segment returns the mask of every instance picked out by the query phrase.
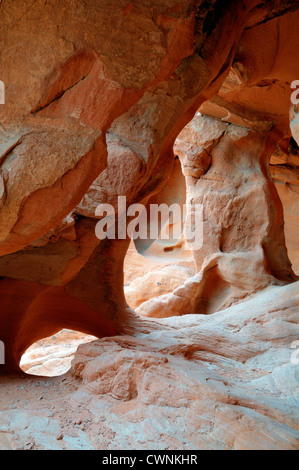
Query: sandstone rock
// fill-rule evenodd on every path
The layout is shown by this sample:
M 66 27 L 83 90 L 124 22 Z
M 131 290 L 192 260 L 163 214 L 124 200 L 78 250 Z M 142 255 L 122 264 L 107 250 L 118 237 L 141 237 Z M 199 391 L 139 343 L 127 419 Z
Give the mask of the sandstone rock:
M 291 141 L 291 145 L 277 156 L 278 155 L 272 157 L 270 163 L 270 172 L 276 186 L 280 198 L 282 202 L 284 213 L 285 227 L 286 243 L 289 256 L 296 274 L 299 272 L 298 253 L 298 242 L 297 238 L 299 221 L 298 216 L 298 207 L 299 187 L 298 174 L 299 164 L 298 147 L 294 149 L 294 141 Z
M 186 267 L 174 264 L 164 267 L 160 265 L 160 269 L 153 270 L 149 272 L 142 277 L 137 278 L 127 287 L 125 287 L 125 291 L 126 299 L 131 308 L 135 310 L 143 303 L 161 295 L 172 292 L 183 284 L 190 276 L 190 270 Z
M 299 78 L 299 63 L 293 60 L 293 51 L 299 48 L 299 39 L 297 34 L 290 36 L 289 31 L 293 30 L 298 21 L 299 13 L 295 11 L 249 28 L 244 31 L 238 44 L 231 71 L 217 95 L 199 109 L 204 114 L 210 115 L 219 118 L 237 125 L 263 131 L 269 130 L 274 126 L 278 128 L 280 135 L 288 136 L 290 132 L 289 127 L 289 112 L 291 104 L 291 95 L 294 91 L 291 87 L 291 83 Z
M 80 191 L 84 194 L 93 180 L 94 170 L 99 172 L 104 168 L 105 160 L 98 159 L 98 154 L 105 155 L 104 144 L 99 133 L 85 131 L 73 125 L 70 129 L 56 128 L 53 124 L 42 130 L 32 129 L 30 133 L 23 132 L 18 135 L 18 142 L 1 155 L 2 182 L 5 181 L 5 201 L 2 205 L 0 216 L 0 254 L 4 255 L 16 252 L 33 242 L 54 228 L 73 208 L 75 204 L 80 202 Z
M 76 214 L 86 217 L 95 218 L 96 209 L 101 204 L 112 204 L 117 212 L 118 200 L 118 196 L 126 196 L 128 204 L 134 196 L 143 183 L 143 175 L 145 171 L 144 163 L 138 154 L 125 145 L 111 134 L 107 134 L 108 163 L 107 167 L 91 186 L 82 200 L 75 210 Z
M 232 450 L 294 450 L 298 448 L 298 414 L 296 405 L 299 391 L 293 344 L 298 336 L 298 283 L 289 286 L 269 288 L 241 304 L 210 316 L 191 315 L 156 321 L 138 320 L 129 335 L 107 338 L 80 346 L 70 374 L 57 378 L 0 378 L 1 394 L 0 429 L 4 438 L 0 442 L 0 449 L 19 448 L 30 442 L 37 449 L 112 449 L 181 450 L 209 449 Z M 43 395 L 37 409 L 35 399 Z M 86 427 L 83 433 L 79 428 L 80 421 Z M 63 440 L 57 440 L 62 434 Z
M 44 339 L 31 346 L 21 358 L 20 365 L 23 371 L 30 375 L 55 377 L 60 375 L 64 375 L 70 369 L 72 361 L 79 345 L 97 339 L 94 337 L 85 335 L 78 332 L 66 330 L 62 330 L 62 331 L 47 339 Z
M 110 405 L 114 415 L 108 415 L 106 423 L 116 430 L 116 423 L 122 423 L 114 437 L 121 440 L 125 448 L 136 448 L 136 442 L 144 442 L 145 448 L 152 448 L 150 442 L 160 443 L 159 448 L 163 449 L 168 446 L 175 449 L 295 449 L 298 444 L 298 417 L 294 404 L 298 394 L 297 369 L 291 362 L 291 343 L 298 334 L 298 283 L 284 287 L 272 287 L 242 304 L 210 316 L 189 316 L 148 323 L 141 322 L 136 328 L 134 336 L 106 339 L 79 347 L 73 366 L 73 375 L 83 380 L 83 387 L 93 397 L 93 401 L 111 399 Z M 129 422 L 134 426 L 134 442 L 129 430 Z M 183 426 L 175 425 L 179 420 Z
M 1 398 L 0 423 L 0 446 L 5 448 L 56 449 L 148 448 L 293 449 L 298 445 L 298 418 L 295 412 L 298 380 L 290 352 L 298 334 L 298 285 L 294 270 L 298 264 L 297 221 L 298 151 L 297 106 L 290 110 L 290 84 L 299 77 L 298 61 L 293 60 L 298 47 L 298 0 L 217 2 L 167 0 L 160 2 L 142 0 L 50 1 L 36 0 L 33 5 L 7 0 L 0 2 L 0 78 L 5 86 L 5 105 L 0 105 L 0 338 L 5 344 L 6 364 L 0 367 Z M 162 243 L 158 238 L 135 244 L 140 255 L 133 254 L 137 267 L 124 275 L 125 257 L 130 244 L 130 239 L 98 240 L 95 235 L 95 208 L 106 201 L 115 207 L 119 195 L 126 196 L 128 204 L 187 203 L 188 211 L 184 227 L 193 226 L 191 205 L 204 203 L 204 244 L 190 252 L 186 233 L 172 243 Z M 22 373 L 19 360 L 30 346 L 67 328 L 100 339 L 79 349 L 71 374 L 56 380 L 35 382 L 26 376 L 7 378 L 5 374 Z M 61 367 L 65 353 L 54 350 L 41 361 L 33 356 L 27 370 L 44 372 L 46 368 Z M 158 321 L 137 316 L 173 317 Z
M 187 203 L 203 204 L 203 246 L 193 251 L 198 274 L 188 280 L 171 294 L 166 294 L 148 301 L 137 309 L 138 313 L 146 316 L 163 317 L 193 313 L 213 313 L 225 307 L 278 280 L 291 281 L 296 279 L 287 254 L 283 229 L 283 209 L 274 185 L 267 173 L 266 166 L 273 151 L 273 144 L 271 134 L 254 131 L 227 123 L 198 114 L 190 125 L 179 135 L 175 150 L 181 155 L 183 171 L 187 168 L 186 180 L 187 186 Z M 210 156 L 210 166 L 202 171 L 207 152 Z M 192 176 L 188 170 L 194 168 Z M 198 174 L 193 173 L 198 168 Z

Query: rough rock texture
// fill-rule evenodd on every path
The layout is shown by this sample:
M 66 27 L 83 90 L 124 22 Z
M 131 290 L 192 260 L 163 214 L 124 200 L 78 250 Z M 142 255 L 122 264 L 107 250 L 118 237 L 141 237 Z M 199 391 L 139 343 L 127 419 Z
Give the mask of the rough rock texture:
M 290 361 L 290 344 L 296 339 L 298 315 L 298 286 L 296 274 L 298 263 L 297 209 L 298 163 L 298 106 L 290 108 L 291 83 L 299 77 L 299 66 L 293 54 L 299 48 L 297 0 L 229 0 L 225 2 L 200 0 L 108 0 L 23 1 L 5 0 L 0 3 L 0 78 L 5 85 L 5 104 L 0 106 L 0 340 L 5 343 L 6 363 L 0 366 L 1 381 L 0 444 L 4 448 L 115 448 L 180 448 L 295 448 L 298 443 L 296 404 L 297 373 Z M 125 279 L 124 266 L 130 238 L 100 241 L 95 237 L 95 208 L 102 203 L 116 204 L 119 195 L 127 197 L 127 204 L 161 202 L 205 202 L 204 246 L 192 252 L 195 268 L 184 235 L 172 245 L 151 239 L 136 245 L 139 255 L 145 257 L 150 273 L 138 269 Z M 80 348 L 70 376 L 52 381 L 7 376 L 12 373 L 23 374 L 18 363 L 29 346 L 66 328 L 99 338 L 99 342 Z M 128 305 L 127 300 L 142 315 L 160 317 L 181 316 L 161 321 L 141 319 Z M 184 176 L 172 149 L 179 134 L 176 151 L 181 160 Z M 157 270 L 153 264 L 163 255 Z
M 79 345 L 96 340 L 96 338 L 92 336 L 88 336 L 81 333 L 69 330 L 63 330 L 49 338 L 46 338 L 36 343 L 30 347 L 22 357 L 20 365 L 23 371 L 30 375 L 45 377 L 45 376 L 54 377 L 62 375 L 69 371 L 73 359 Z
M 299 47 L 299 38 L 297 34 L 290 36 L 289 32 L 293 30 L 298 23 L 299 13 L 295 11 L 245 30 L 238 44 L 231 71 L 217 94 L 210 101 L 203 104 L 201 108 L 202 113 L 214 116 L 241 126 L 265 131 L 275 127 L 281 136 L 291 136 L 289 126 L 289 117 L 292 93 L 291 84 L 298 79 L 299 67 L 298 61 L 293 60 L 294 52 Z
M 200 313 L 211 314 L 254 292 L 280 280 L 286 282 L 296 279 L 289 260 L 285 243 L 283 209 L 274 184 L 271 179 L 267 166 L 276 144 L 276 140 L 271 133 L 255 131 L 197 114 L 193 121 L 184 129 L 177 139 L 174 149 L 181 159 L 187 185 L 187 203 L 203 204 L 203 248 L 192 250 L 198 273 L 186 281 L 185 285 L 177 289 L 172 293 L 152 299 L 139 308 L 137 312 L 147 316 L 161 317 L 191 313 Z
M 107 2 L 103 0 L 96 2 L 69 1 L 63 4 L 55 0 L 46 4 L 41 0 L 35 2 L 34 7 L 8 0 L 0 4 L 1 54 L 1 79 L 7 84 L 6 103 L 0 110 L 1 133 L 1 199 L 0 254 L 6 255 L 22 250 L 54 229 L 79 203 L 91 184 L 105 167 L 107 158 L 105 136 L 113 121 L 120 116 L 120 121 L 114 125 L 113 134 L 121 139 L 126 132 L 126 145 L 148 163 L 145 175 L 133 198 L 143 191 L 137 200 L 150 196 L 171 169 L 172 157 L 165 165 L 165 154 L 170 151 L 179 128 L 190 118 L 190 109 L 205 98 L 201 91 L 209 88 L 212 95 L 225 72 L 221 70 L 231 48 L 235 44 L 247 22 L 246 14 L 240 4 L 239 15 L 229 6 L 225 15 L 236 23 L 236 32 L 231 38 L 231 44 L 224 43 L 221 61 L 216 61 L 212 54 L 206 64 L 197 54 L 195 39 L 203 39 L 198 47 L 202 54 L 211 41 L 201 36 L 196 27 L 196 14 L 201 2 L 168 0 L 164 5 L 135 1 Z M 52 334 L 61 327 L 78 328 L 99 335 L 103 329 L 102 320 L 114 325 L 111 331 L 119 331 L 127 313 L 124 296 L 114 292 L 123 290 L 122 265 L 128 243 L 99 244 L 90 251 L 84 251 L 83 264 L 77 259 L 83 256 L 81 252 L 76 257 L 74 270 L 70 272 L 71 280 L 66 288 L 49 292 L 53 308 L 58 295 L 59 301 L 59 315 L 54 314 L 49 323 L 46 313 L 37 311 L 40 300 L 34 298 L 42 293 L 44 304 L 48 294 L 41 285 L 21 283 L 4 279 L 0 288 L 6 292 L 1 313 L 2 335 L 8 349 L 7 370 L 18 369 L 19 356 L 32 341 Z M 135 142 L 138 125 L 132 134 L 125 131 L 136 119 L 144 129 L 145 142 Z M 111 277 L 103 259 L 102 251 L 106 251 L 117 275 Z M 218 25 L 214 22 L 215 39 L 228 36 L 223 24 Z M 83 141 L 78 138 L 68 159 L 64 158 L 77 132 L 85 133 Z M 77 309 L 90 312 L 89 321 L 85 316 L 86 328 L 82 325 L 83 320 L 75 318 Z M 22 305 L 16 312 L 11 300 L 17 291 Z M 194 80 L 194 71 L 200 80 L 197 87 L 190 93 L 190 81 Z M 203 26 L 208 13 L 204 11 L 197 27 Z M 47 155 L 50 163 L 44 166 L 44 159 L 38 158 L 37 147 L 40 155 Z M 33 330 L 27 340 L 23 339 L 25 329 Z M 245 8 L 248 13 L 255 4 L 253 0 Z M 270 5 L 266 6 L 265 16 L 270 12 Z M 159 106 L 160 112 L 149 116 Z M 156 124 L 162 131 L 154 132 Z M 102 287 L 102 295 L 98 291 L 99 283 Z M 290 6 L 282 5 L 281 12 Z
M 159 258 L 152 256 L 147 253 L 144 256 L 137 252 L 134 242 L 132 241 L 125 259 L 124 272 L 125 270 L 125 294 L 127 302 L 132 309 L 137 310 L 143 303 L 148 301 L 153 298 L 172 292 L 181 285 L 194 274 L 194 265 L 192 261 L 185 261 L 180 252 L 178 256 L 170 258 L 168 256 Z
M 126 1 L 107 4 L 105 0 L 94 2 L 67 1 L 64 5 L 55 0 L 47 3 L 37 0 L 33 6 L 8 0 L 1 3 L 1 78 L 7 85 L 5 106 L 1 106 L 1 173 L 0 254 L 10 255 L 31 246 L 57 228 L 82 199 L 90 185 L 107 165 L 106 133 L 108 129 L 114 140 L 110 146 L 127 146 L 125 161 L 136 161 L 130 180 L 122 187 L 130 194 L 130 201 L 145 202 L 164 184 L 173 167 L 172 147 L 177 134 L 192 117 L 200 104 L 217 93 L 229 71 L 244 31 L 252 31 L 256 25 L 294 9 L 296 1 L 263 2 L 262 8 L 257 0 L 227 3 L 225 7 L 217 3 L 169 0 L 165 3 Z M 6 370 L 16 370 L 22 353 L 34 342 L 63 328 L 75 329 L 98 336 L 121 331 L 123 322 L 132 315 L 124 303 L 122 267 L 128 241 L 97 243 L 93 235 L 92 222 L 83 219 L 83 235 L 73 233 L 74 240 L 58 240 L 58 246 L 49 245 L 31 253 L 22 253 L 4 261 L 3 278 L 0 283 L 3 302 L 1 313 L 2 336 L 8 351 Z M 106 184 L 103 188 L 104 199 L 108 178 L 119 178 L 123 171 L 111 159 Z M 38 266 L 30 273 L 20 269 L 33 255 Z M 11 302 L 17 293 L 20 307 Z M 48 251 L 52 261 L 43 263 Z M 115 157 L 125 149 L 117 147 Z M 87 210 L 83 201 L 79 210 Z M 111 198 L 116 193 L 111 187 Z M 80 218 L 77 229 L 82 229 Z
M 129 335 L 103 339 L 80 347 L 73 364 L 71 374 L 56 379 L 26 378 L 1 378 L 0 449 L 146 449 L 155 450 L 160 449 L 289 450 L 298 449 L 299 439 L 298 392 L 298 367 L 293 363 L 296 358 L 292 346 L 298 335 L 298 283 L 283 287 L 271 287 L 246 302 L 210 316 L 189 315 L 156 321 L 139 320 Z
M 210 100 L 204 102 L 192 122 L 181 132 L 174 146 L 175 153 L 180 156 L 187 185 L 187 201 L 204 204 L 204 243 L 202 248 L 194 253 L 198 274 L 172 293 L 152 299 L 137 310 L 144 316 L 163 317 L 193 312 L 212 313 L 277 280 L 286 281 L 295 280 L 298 268 L 297 193 L 297 157 L 289 147 L 285 153 L 285 161 L 277 163 L 277 146 L 284 146 L 297 131 L 297 106 L 291 109 L 291 127 L 289 121 L 291 84 L 299 72 L 299 65 L 292 60 L 292 51 L 299 47 L 299 36 L 289 38 L 288 31 L 298 23 L 298 12 L 292 12 L 282 17 L 247 29 L 240 39 L 230 73 L 218 93 Z M 261 46 L 256 49 L 257 37 Z
M 283 206 L 284 213 L 285 229 L 286 243 L 289 256 L 296 274 L 299 273 L 299 251 L 298 239 L 299 215 L 298 211 L 299 205 L 299 172 L 299 149 L 294 140 L 292 138 L 291 141 L 288 140 L 277 148 L 275 154 L 271 157 L 270 164 L 270 172 L 276 187 Z

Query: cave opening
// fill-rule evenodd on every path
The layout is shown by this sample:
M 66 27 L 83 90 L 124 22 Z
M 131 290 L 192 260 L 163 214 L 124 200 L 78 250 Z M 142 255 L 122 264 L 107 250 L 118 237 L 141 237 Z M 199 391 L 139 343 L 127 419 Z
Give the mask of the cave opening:
M 259 235 L 244 236 L 243 228 L 253 230 L 256 216 L 260 218 L 260 227 L 265 223 L 265 211 L 253 216 L 250 211 L 256 210 L 256 194 L 264 184 L 262 178 L 255 188 L 249 184 L 245 192 L 246 203 L 242 195 L 236 194 L 236 188 L 248 185 L 248 180 L 258 181 L 261 176 L 256 171 L 258 163 L 250 163 L 258 154 L 257 148 L 252 152 L 250 148 L 254 143 L 255 135 L 247 128 L 198 112 L 175 140 L 173 168 L 161 191 L 150 198 L 146 206 L 148 215 L 147 224 L 151 226 L 150 205 L 168 205 L 176 204 L 181 208 L 185 218 L 180 220 L 181 238 L 171 239 L 175 223 L 174 216 L 165 224 L 170 232 L 169 239 L 150 237 L 150 229 L 146 240 L 132 239 L 124 261 L 124 292 L 127 303 L 138 315 L 152 317 L 162 317 L 198 313 L 209 315 L 234 304 L 259 288 L 259 282 L 263 285 L 270 281 L 267 273 L 258 273 L 256 286 L 245 270 L 252 271 L 255 248 L 259 243 Z M 298 250 L 294 228 L 298 222 L 293 217 L 298 205 L 297 179 L 290 179 L 290 174 L 295 175 L 298 162 L 298 146 L 294 139 L 278 144 L 268 163 L 268 169 L 283 207 L 287 248 L 295 271 L 299 271 Z M 49 377 L 64 375 L 70 368 L 72 359 L 79 345 L 97 339 L 75 331 L 63 329 L 58 333 L 34 343 L 23 355 L 19 365 L 26 374 Z M 205 204 L 205 217 L 203 221 L 205 229 L 204 246 L 198 250 L 193 251 L 184 238 L 184 227 L 186 223 L 186 213 L 182 207 L 188 203 L 188 196 Z M 80 227 L 84 236 L 86 228 L 95 227 L 91 219 L 87 219 L 84 204 L 80 204 L 76 214 L 76 231 Z M 233 155 L 231 144 L 235 140 L 244 144 L 247 135 L 253 142 L 245 145 L 246 156 Z M 102 197 L 101 185 L 114 163 L 110 164 L 93 189 L 93 196 Z M 239 173 L 232 183 L 232 167 L 239 166 Z M 231 267 L 241 262 L 241 272 Z M 164 226 L 159 225 L 159 233 L 163 235 Z M 181 298 L 187 299 L 183 306 Z M 289 198 L 293 197 L 293 207 Z M 219 213 L 219 206 L 224 209 Z
M 141 305 L 153 298 L 171 293 L 195 273 L 195 265 L 190 246 L 184 237 L 184 228 L 186 220 L 186 201 L 187 195 L 185 177 L 182 171 L 182 165 L 179 157 L 175 155 L 172 171 L 161 191 L 150 198 L 146 206 L 147 214 L 147 239 L 132 239 L 124 263 L 124 288 L 126 299 L 130 307 L 139 314 Z M 153 218 L 151 208 L 156 206 L 170 209 L 164 218 L 159 213 L 159 219 Z M 160 235 L 156 238 L 151 238 L 150 230 L 154 227 Z M 170 210 L 174 207 L 178 209 L 178 218 L 175 213 Z
M 57 377 L 65 375 L 70 370 L 72 361 L 80 345 L 88 343 L 97 339 L 98 338 L 73 330 L 63 329 L 56 333 L 56 334 L 38 341 L 29 347 L 22 356 L 20 363 L 20 367 L 23 372 L 28 375 L 42 377 Z

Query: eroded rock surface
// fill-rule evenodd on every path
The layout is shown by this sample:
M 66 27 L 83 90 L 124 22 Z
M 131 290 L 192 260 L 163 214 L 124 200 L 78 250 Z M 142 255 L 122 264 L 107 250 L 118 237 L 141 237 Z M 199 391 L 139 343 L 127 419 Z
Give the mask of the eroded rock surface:
M 5 85 L 5 105 L 0 105 L 0 340 L 5 343 L 6 363 L 0 366 L 1 379 L 0 448 L 142 448 L 295 449 L 298 445 L 298 368 L 291 349 L 298 337 L 298 190 L 298 106 L 290 107 L 291 82 L 299 78 L 299 67 L 293 52 L 299 49 L 297 0 L 184 1 L 110 0 L 18 2 L 7 0 L 0 2 L 0 78 Z M 136 245 L 138 252 L 129 250 L 130 238 L 97 240 L 95 208 L 106 202 L 116 208 L 118 196 L 126 196 L 128 204 L 149 204 L 155 202 L 204 204 L 204 246 L 191 250 L 184 235 L 172 246 L 151 239 Z M 63 378 L 48 380 L 6 375 L 20 372 L 20 358 L 31 345 L 66 328 L 99 338 L 97 342 L 80 347 L 70 374 Z M 136 261 L 136 270 L 123 272 L 130 257 Z M 150 317 L 174 317 L 157 320 L 140 318 L 137 313 Z
M 73 359 L 79 345 L 96 340 L 95 337 L 85 335 L 81 333 L 69 330 L 62 330 L 52 337 L 41 340 L 30 347 L 22 357 L 20 362 L 20 366 L 28 375 L 56 377 L 64 374 L 69 371 Z
M 185 285 L 177 289 L 172 293 L 152 299 L 136 311 L 146 316 L 160 317 L 193 313 L 213 313 L 270 284 L 294 281 L 296 277 L 291 266 L 285 243 L 283 208 L 274 184 L 267 168 L 268 163 L 276 145 L 276 138 L 271 133 L 256 131 L 197 114 L 193 121 L 184 129 L 177 139 L 174 149 L 181 159 L 187 185 L 187 203 L 203 205 L 203 244 L 201 249 L 192 250 L 198 274 L 186 281 Z
M 210 316 L 189 315 L 156 321 L 139 320 L 128 335 L 103 339 L 80 347 L 73 363 L 72 371 L 66 377 L 45 379 L 31 377 L 6 380 L 1 377 L 0 448 L 67 449 L 147 449 L 151 450 L 164 449 L 192 450 L 197 449 L 252 450 L 296 450 L 299 443 L 298 388 L 298 354 L 294 343 L 298 337 L 298 283 L 283 287 L 271 287 L 246 302 Z

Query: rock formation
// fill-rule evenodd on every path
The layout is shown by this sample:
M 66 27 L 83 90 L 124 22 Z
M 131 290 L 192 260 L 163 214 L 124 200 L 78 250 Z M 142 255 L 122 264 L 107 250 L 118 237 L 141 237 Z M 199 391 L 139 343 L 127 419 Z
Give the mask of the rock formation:
M 291 450 L 298 450 L 298 367 L 291 362 L 298 360 L 298 350 L 290 349 L 298 336 L 298 283 L 281 287 L 273 286 L 259 293 L 255 298 L 213 315 L 190 315 L 162 320 L 136 322 L 134 335 L 104 338 L 96 342 L 80 346 L 73 364 L 72 374 L 63 377 L 44 379 L 32 377 L 9 380 L 0 377 L 1 397 L 0 424 L 0 448 L 13 449 L 122 450 L 126 449 L 161 450 Z
M 166 0 L 162 2 L 142 0 L 80 0 L 20 2 L 7 0 L 0 2 L 0 78 L 5 86 L 5 104 L 0 104 L 0 339 L 5 345 L 5 364 L 0 366 L 4 388 L 6 374 L 21 373 L 20 360 L 25 351 L 36 342 L 67 328 L 99 338 L 99 342 L 82 347 L 74 362 L 68 385 L 82 379 L 81 392 L 120 401 L 119 416 L 132 412 L 133 421 L 154 411 L 159 416 L 161 407 L 178 408 L 177 424 L 162 445 L 166 447 L 258 448 L 258 437 L 264 433 L 269 437 L 262 440 L 267 448 L 294 448 L 296 444 L 296 417 L 292 415 L 294 381 L 280 390 L 284 374 L 293 373 L 292 365 L 286 366 L 287 349 L 297 335 L 299 254 L 298 249 L 298 105 L 291 106 L 291 84 L 299 78 L 299 65 L 293 55 L 299 48 L 297 0 L 226 0 Z M 183 235 L 176 244 L 163 246 L 154 238 L 131 246 L 129 237 L 101 240 L 96 237 L 96 207 L 108 203 L 117 210 L 118 196 L 126 196 L 127 205 L 161 203 L 204 204 L 203 246 L 192 250 Z M 190 423 L 190 433 L 203 433 L 192 441 L 178 430 L 192 402 L 192 415 L 201 415 L 203 421 Z M 119 436 L 118 446 L 134 446 L 127 436 Z M 271 383 L 275 382 L 272 401 L 264 402 Z M 135 272 L 128 270 L 129 257 L 139 265 Z M 274 397 L 283 392 L 286 401 L 283 406 Z M 225 439 L 228 423 L 238 421 Z M 153 431 L 150 438 L 158 442 L 162 435 Z M 139 318 L 145 317 L 182 317 L 158 320 Z M 193 225 L 191 209 L 184 223 Z M 268 359 L 278 348 L 277 362 Z M 141 432 L 137 446 L 147 441 Z M 204 410 L 211 405 L 214 414 Z M 253 427 L 260 429 L 253 438 Z
M 175 290 L 173 294 L 153 299 L 137 311 L 150 316 L 164 317 L 169 315 L 191 313 L 214 313 L 251 293 L 278 281 L 291 282 L 296 279 L 289 260 L 285 243 L 283 209 L 274 184 L 268 170 L 269 162 L 277 142 L 271 132 L 260 132 L 199 115 L 184 130 L 176 140 L 175 151 L 180 155 L 187 184 L 187 200 L 204 205 L 204 236 L 202 248 L 193 252 L 198 274 L 187 281 L 185 286 Z

